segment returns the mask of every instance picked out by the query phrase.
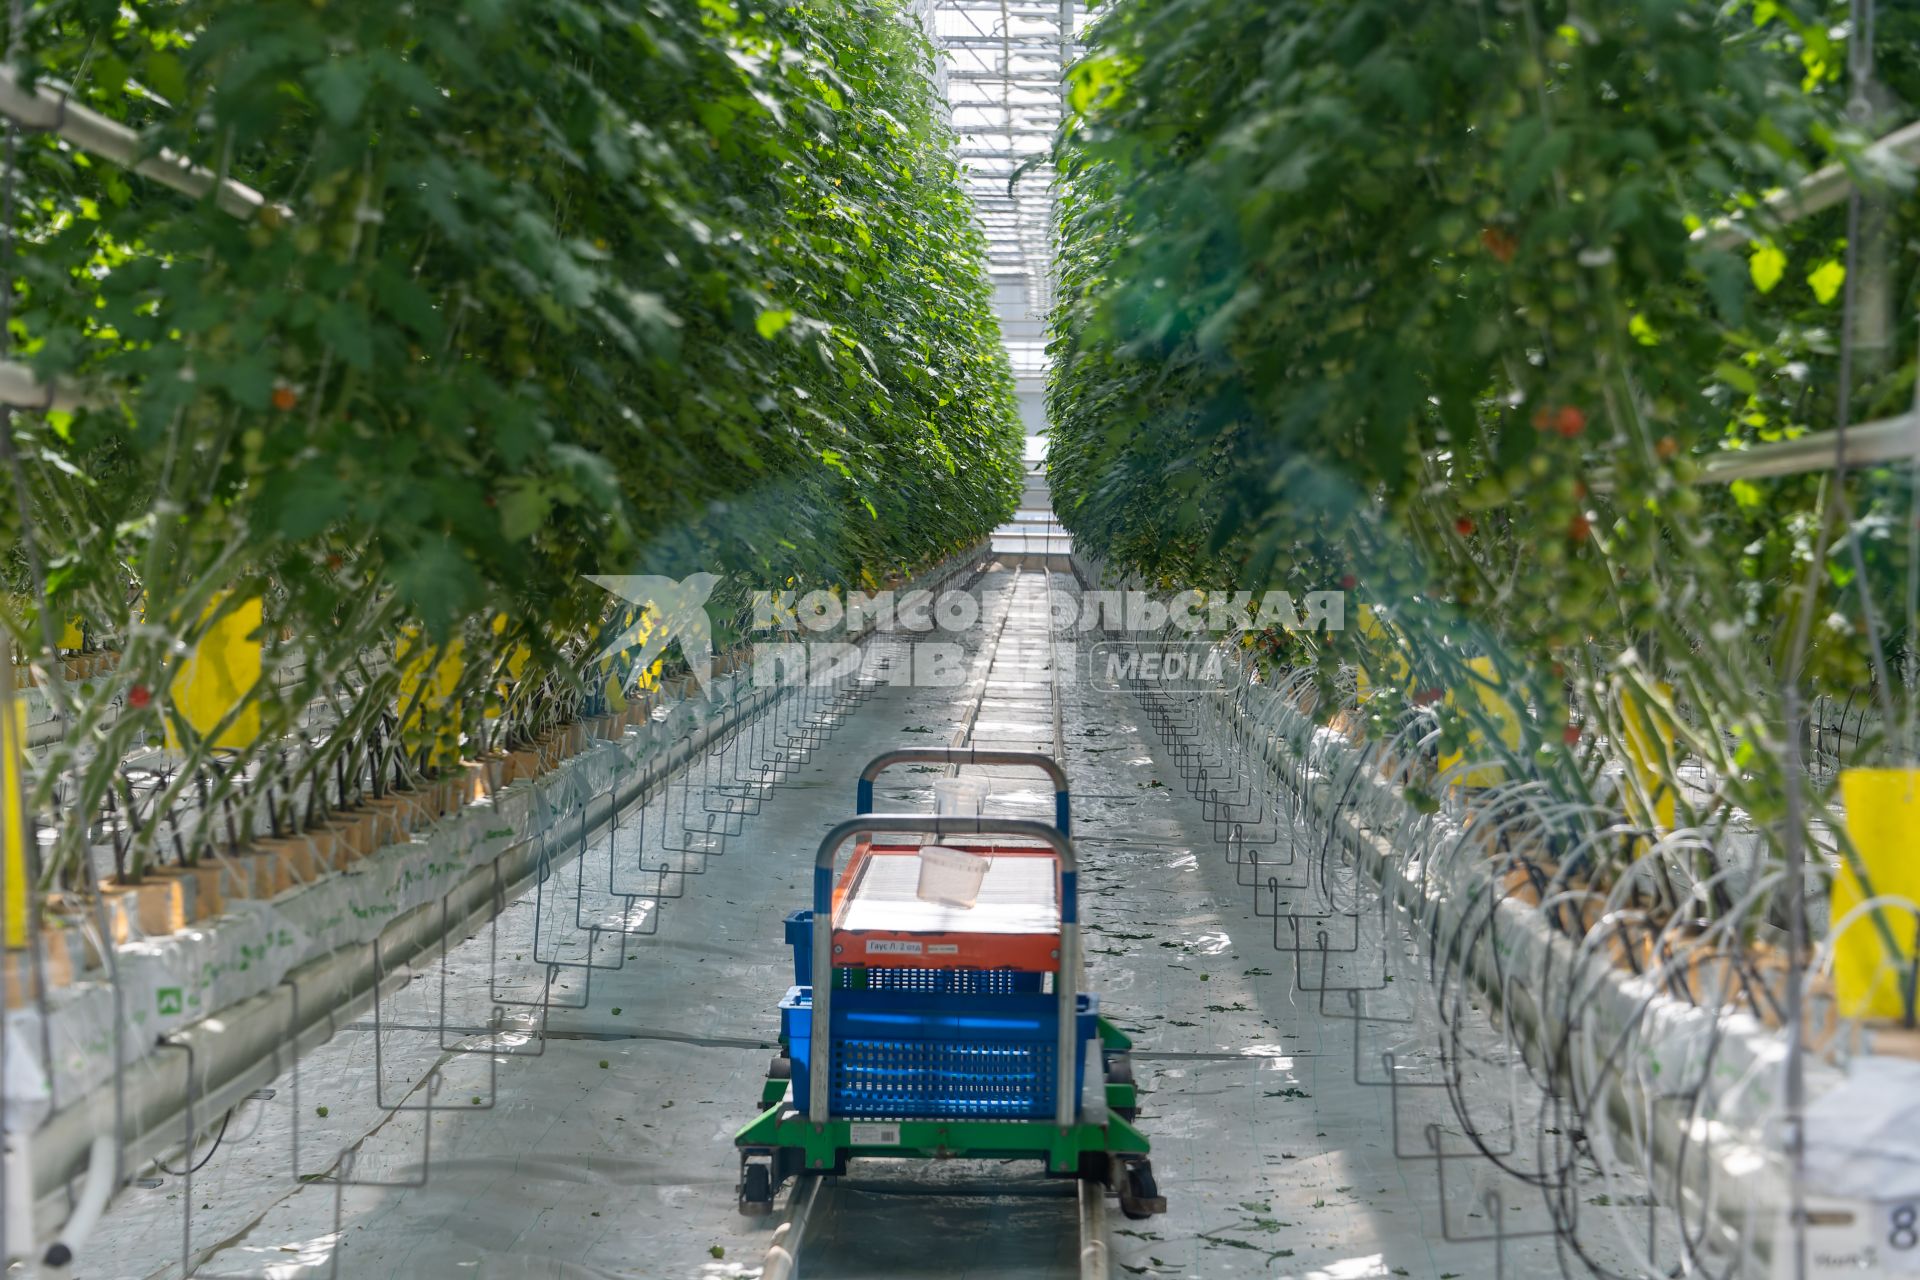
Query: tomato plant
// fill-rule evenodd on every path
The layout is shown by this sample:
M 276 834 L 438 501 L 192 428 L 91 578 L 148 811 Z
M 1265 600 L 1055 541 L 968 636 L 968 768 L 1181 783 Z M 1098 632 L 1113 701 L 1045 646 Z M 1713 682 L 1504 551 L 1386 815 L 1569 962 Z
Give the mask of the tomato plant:
M 257 688 L 266 733 L 223 777 L 262 768 L 308 702 L 350 678 L 359 698 L 310 768 L 368 734 L 399 678 L 368 660 L 410 627 L 465 665 L 451 716 L 484 738 L 481 697 L 525 651 L 507 721 L 529 731 L 597 696 L 581 661 L 608 621 L 608 596 L 585 575 L 722 573 L 721 618 L 757 586 L 858 584 L 935 561 L 979 539 L 1016 505 L 1022 437 L 973 215 L 929 75 L 929 46 L 899 5 L 795 0 L 766 6 L 511 0 L 265 0 L 127 4 L 77 0 L 29 7 L 15 70 L 262 194 L 259 212 L 237 218 L 213 198 L 192 201 L 43 134 L 18 140 L 8 347 L 43 379 L 86 389 L 79 411 L 12 416 L 19 486 L 0 485 L 7 629 L 26 656 L 50 660 L 39 619 L 75 616 L 122 650 L 121 677 L 88 694 L 51 680 L 49 694 L 73 703 L 79 748 L 41 769 L 36 804 L 93 813 L 123 752 L 180 721 L 165 677 L 231 599 L 262 597 L 276 683 Z
M 1062 284 L 1053 323 L 1051 491 L 1078 546 L 1103 559 L 1193 587 L 1314 589 L 1352 581 L 1392 625 L 1314 638 L 1381 686 L 1466 688 L 1468 661 L 1486 654 L 1532 710 L 1521 755 L 1563 792 L 1585 797 L 1594 780 L 1575 760 L 1567 697 L 1615 733 L 1622 684 L 1671 706 L 1683 756 L 1706 763 L 1717 785 L 1711 805 L 1736 805 L 1769 831 L 1804 778 L 1804 754 L 1786 741 L 1788 696 L 1876 689 L 1883 730 L 1858 753 L 1893 750 L 1913 718 L 1910 478 L 1885 470 L 1705 486 L 1699 468 L 1711 453 L 1898 412 L 1912 402 L 1915 342 L 1911 175 L 1861 157 L 1868 138 L 1913 118 L 1910 18 L 1884 29 L 1886 107 L 1874 121 L 1847 114 L 1845 7 L 1820 0 L 1711 7 L 1650 0 L 1586 7 L 1556 2 L 1124 0 L 1105 11 L 1071 77 L 1072 114 L 1058 144 Z M 1847 203 L 1788 223 L 1765 198 L 1832 160 L 1851 166 L 1884 222 L 1872 276 L 1881 306 L 1847 296 Z M 1801 610 L 1818 624 L 1796 641 Z

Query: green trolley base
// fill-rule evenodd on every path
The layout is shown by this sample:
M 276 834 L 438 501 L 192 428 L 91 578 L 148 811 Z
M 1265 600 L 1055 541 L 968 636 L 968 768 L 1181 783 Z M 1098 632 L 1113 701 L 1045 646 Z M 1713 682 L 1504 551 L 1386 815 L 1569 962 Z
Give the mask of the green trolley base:
M 1050 1121 L 941 1119 L 860 1120 L 836 1118 L 817 1125 L 782 1098 L 735 1136 L 741 1158 L 740 1211 L 751 1216 L 771 1213 L 776 1192 L 791 1176 L 844 1174 L 851 1158 L 1039 1160 L 1051 1175 L 1096 1181 L 1118 1195 L 1125 1216 L 1141 1219 L 1165 1211 L 1148 1159 L 1151 1150 L 1146 1137 L 1118 1112 L 1132 1113 L 1136 1096 L 1132 1082 L 1107 1084 L 1109 1114 L 1104 1123 L 1084 1122 L 1062 1127 Z
M 1079 1174 L 1085 1155 L 1096 1154 L 1146 1156 L 1150 1149 L 1146 1138 L 1128 1122 L 1113 1114 L 1104 1124 L 1080 1123 L 1064 1128 L 1047 1121 L 920 1119 L 864 1121 L 835 1118 L 820 1126 L 784 1104 L 771 1107 L 736 1136 L 736 1146 L 747 1154 L 797 1153 L 799 1170 L 831 1172 L 846 1158 L 869 1157 L 947 1159 L 1042 1159 L 1053 1174 Z M 889 1141 L 873 1141 L 875 1134 L 884 1134 Z

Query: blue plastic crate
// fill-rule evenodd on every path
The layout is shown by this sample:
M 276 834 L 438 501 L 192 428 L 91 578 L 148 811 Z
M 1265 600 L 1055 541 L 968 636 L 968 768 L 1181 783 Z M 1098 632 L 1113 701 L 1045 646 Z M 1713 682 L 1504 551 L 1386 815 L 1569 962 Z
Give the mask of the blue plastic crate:
M 1039 993 L 1044 990 L 1044 977 L 1041 973 L 1007 969 L 991 970 L 855 966 L 838 966 L 833 970 L 836 990 L 860 988 L 863 973 L 865 989 L 921 992 L 935 994 L 991 994 Z M 785 917 L 785 940 L 793 948 L 795 985 L 810 986 L 812 981 L 813 911 L 802 909 Z
M 1051 994 L 946 995 L 870 990 L 835 991 L 832 1012 L 834 1047 L 829 1101 L 834 1116 L 885 1119 L 1052 1119 L 1055 1109 L 1057 1001 Z M 801 1113 L 810 1112 L 812 988 L 796 985 L 781 1003 L 783 1031 L 793 1065 L 793 1099 Z M 1078 998 L 1074 1084 L 1077 1099 L 1085 1069 L 1085 1044 L 1097 1036 L 1097 997 L 1085 993 Z

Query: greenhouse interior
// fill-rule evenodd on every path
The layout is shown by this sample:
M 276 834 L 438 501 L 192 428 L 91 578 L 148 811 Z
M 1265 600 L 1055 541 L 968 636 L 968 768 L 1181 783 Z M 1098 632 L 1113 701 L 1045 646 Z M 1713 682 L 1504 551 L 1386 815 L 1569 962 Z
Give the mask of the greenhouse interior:
M 1507 1280 L 1881 1280 L 1920 1272 L 1920 0 L 6 0 L 0 80 L 0 1263 L 7 1277 L 532 1280 Z

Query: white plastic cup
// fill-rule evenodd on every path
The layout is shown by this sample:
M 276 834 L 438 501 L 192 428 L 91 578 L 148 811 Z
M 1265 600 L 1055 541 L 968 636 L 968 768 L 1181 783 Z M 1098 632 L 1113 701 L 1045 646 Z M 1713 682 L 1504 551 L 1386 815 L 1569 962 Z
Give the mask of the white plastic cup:
M 920 869 L 916 895 L 920 900 L 969 909 L 976 905 L 991 859 L 968 851 L 937 845 L 925 845 L 919 851 Z
M 954 777 L 937 779 L 933 784 L 936 804 L 936 816 L 979 816 L 990 785 L 987 780 L 978 778 Z

